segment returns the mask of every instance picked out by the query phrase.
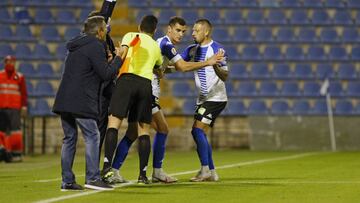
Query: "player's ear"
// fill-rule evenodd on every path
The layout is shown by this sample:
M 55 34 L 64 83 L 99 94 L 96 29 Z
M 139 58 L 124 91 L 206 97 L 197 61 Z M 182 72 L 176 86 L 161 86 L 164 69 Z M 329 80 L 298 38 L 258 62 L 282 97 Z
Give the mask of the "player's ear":
M 169 24 L 167 27 L 167 32 L 168 34 L 171 30 L 171 26 Z

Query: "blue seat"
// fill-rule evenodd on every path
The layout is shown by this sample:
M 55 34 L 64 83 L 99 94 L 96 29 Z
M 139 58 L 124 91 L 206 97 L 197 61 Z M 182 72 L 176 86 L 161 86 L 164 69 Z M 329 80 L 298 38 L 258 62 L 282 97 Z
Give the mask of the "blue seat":
M 149 2 L 151 7 L 167 8 L 169 8 L 171 5 L 169 1 L 165 0 L 153 0 Z
M 39 81 L 36 85 L 34 91 L 34 95 L 39 96 L 54 96 L 55 94 L 54 90 L 51 84 L 52 83 L 50 83 L 46 81 Z
M 220 10 L 208 9 L 204 11 L 203 17 L 207 19 L 213 24 L 222 24 L 223 22 L 220 12 Z M 194 1 L 197 2 L 199 1 Z M 205 0 L 207 1 L 209 0 Z
M 351 82 L 348 83 L 347 90 L 346 96 L 347 95 L 349 97 L 360 97 L 360 82 L 349 81 Z
M 305 58 L 304 53 L 302 47 L 298 46 L 289 45 L 291 46 L 287 47 L 285 54 L 285 58 L 288 60 L 304 60 Z
M 247 24 L 264 24 L 265 22 L 263 14 L 263 11 L 261 10 L 250 10 L 247 15 L 247 16 L 246 20 Z
M 312 46 L 310 47 L 309 47 L 307 55 L 307 59 L 310 60 L 320 61 L 325 60 L 327 59 L 323 46 Z
M 255 41 L 260 42 L 269 42 L 273 41 L 272 32 L 271 28 L 258 28 L 255 33 Z
M 197 10 L 192 10 L 188 9 L 184 10 L 183 8 L 182 13 L 182 15 L 185 20 L 185 21 L 190 23 L 191 21 L 191 23 L 195 21 L 195 19 L 199 19 L 199 14 Z
M 360 60 L 360 48 L 359 46 L 355 47 L 353 45 L 351 52 L 351 59 L 354 60 Z
M 252 41 L 252 37 L 251 33 L 249 29 L 244 27 L 240 27 L 242 28 L 236 28 L 234 33 L 233 40 L 236 42 L 250 42 Z
M 20 41 L 35 41 L 36 39 L 32 33 L 29 27 L 30 26 L 22 25 L 18 25 L 16 28 L 15 34 L 15 38 Z
M 310 113 L 310 108 L 311 110 L 309 102 L 306 100 L 295 100 L 292 109 L 292 113 L 296 115 L 306 115 Z
M 56 18 L 56 22 L 62 24 L 73 24 L 77 23 L 77 22 L 74 12 L 70 10 L 60 10 L 57 14 Z
M 354 114 L 353 110 L 353 106 L 351 102 L 352 101 L 346 100 L 339 100 L 337 101 L 336 101 L 334 113 L 336 115 L 352 115 Z
M 5 25 L 1 25 L 0 28 L 0 40 L 3 41 L 10 41 L 14 40 L 14 36 L 13 31 L 12 31 L 10 26 Z
M 281 10 L 270 10 L 269 13 L 267 23 L 277 25 L 283 25 L 287 24 L 287 19 L 284 12 Z
M 55 22 L 55 20 L 50 10 L 46 9 L 37 9 L 35 14 L 34 19 L 35 22 L 40 24 L 44 24 L 44 23 L 48 24 L 52 23 L 51 24 Z
M 356 69 L 354 65 L 354 64 L 347 63 L 343 63 L 339 65 L 339 67 L 337 75 L 340 80 L 346 80 L 357 79 L 357 74 Z
M 321 30 L 320 37 L 321 41 L 326 43 L 330 43 L 339 42 L 340 40 L 337 32 L 336 29 L 332 28 L 325 28 Z
M 233 8 L 237 6 L 237 0 L 221 0 L 213 2 L 215 3 L 214 6 L 218 8 L 223 8 L 221 7 L 228 8 Z
M 272 102 L 271 107 L 271 114 L 274 115 L 286 115 L 290 114 L 290 110 L 288 102 L 284 100 L 280 100 Z
M 265 101 L 261 100 L 252 100 L 249 105 L 248 110 L 249 115 L 264 115 L 268 114 L 268 111 Z
M 272 77 L 276 79 L 287 79 L 291 78 L 292 74 L 290 68 L 288 64 L 274 64 L 273 70 L 272 73 Z
M 334 82 L 330 82 L 329 88 L 328 90 L 331 96 L 336 96 L 334 97 L 343 96 L 344 94 L 344 90 L 343 92 L 342 83 L 340 82 L 336 82 L 336 81 Z
M 15 49 L 15 54 L 18 59 L 28 60 L 30 59 L 34 59 L 33 54 L 32 56 L 32 52 L 30 48 L 30 47 L 25 44 L 17 44 L 16 48 Z
M 234 85 L 232 81 L 228 81 L 230 82 L 226 82 L 225 84 L 227 95 L 231 97 L 233 96 L 237 96 L 237 93 L 234 87 Z
M 215 40 L 216 39 L 221 42 L 231 42 L 232 40 L 232 38 L 228 32 L 229 31 L 225 28 L 217 28 L 213 30 L 212 36 Z
M 304 0 L 303 1 L 303 7 L 314 8 L 322 8 L 323 6 L 322 1 L 305 0 Z
M 298 40 L 301 42 L 317 42 L 318 40 L 317 36 L 316 35 L 315 29 L 311 28 L 303 28 L 299 30 Z
M 15 53 L 11 46 L 9 45 L 11 44 L 0 44 L 0 58 L 3 58 L 8 55 L 14 55 Z
M 303 10 L 293 10 L 290 17 L 290 24 L 297 25 L 304 25 L 309 24 L 309 20 L 307 14 L 307 12 Z M 292 1 L 294 0 L 289 0 Z
M 338 46 L 335 46 L 331 47 L 331 48 L 329 52 L 329 59 L 332 60 L 348 60 L 348 55 L 345 48 L 343 47 Z
M 345 6 L 343 1 L 335 0 L 326 0 L 324 1 L 325 7 L 330 8 L 344 8 Z
M 195 100 L 193 98 L 185 100 L 184 104 L 183 102 L 182 110 L 183 114 L 188 115 L 193 115 L 195 113 L 196 107 L 196 100 Z
M 269 70 L 268 69 L 268 65 L 265 63 L 254 63 L 254 65 L 253 63 L 250 71 L 251 77 L 251 78 L 256 79 L 260 79 L 269 78 L 270 76 Z
M 328 110 L 327 108 L 327 104 L 325 99 L 320 99 L 322 100 L 316 100 L 314 106 L 311 111 L 311 114 L 318 115 L 327 115 Z
M 354 20 L 356 25 L 359 25 L 360 23 L 360 12 L 357 12 L 356 17 L 355 15 L 355 20 Z
M 301 6 L 300 1 L 298 0 L 282 0 L 281 8 L 282 7 L 293 8 L 297 8 Z
M 67 41 L 79 35 L 80 35 L 81 31 L 80 28 L 76 27 L 68 27 L 65 31 L 64 35 L 64 39 Z
M 56 51 L 55 56 L 56 58 L 61 60 L 65 59 L 67 52 L 67 50 L 64 44 L 58 44 L 57 48 L 56 46 Z
M 93 8 L 94 6 L 92 2 L 93 1 L 85 0 L 66 0 L 68 1 L 67 4 L 69 7 L 78 7 L 85 8 L 83 7 L 88 8 Z
M 21 72 L 25 77 L 29 78 L 33 78 L 38 76 L 37 73 L 37 72 L 34 67 L 32 63 L 20 63 L 19 68 L 19 72 Z
M 335 14 L 333 19 L 333 23 L 337 25 L 349 25 L 353 24 L 353 19 L 352 21 L 351 13 L 346 10 L 337 10 Z
M 262 82 L 261 82 L 259 90 L 259 96 L 263 96 L 274 97 L 279 95 L 279 90 L 278 92 L 277 84 L 274 82 L 264 81 Z
M 194 96 L 195 94 L 191 87 L 190 88 L 190 84 L 186 82 L 178 82 L 174 83 L 172 88 L 173 96 L 178 97 L 183 97 Z
M 282 84 L 281 92 L 281 96 L 289 97 L 293 97 L 300 96 L 301 94 L 300 90 L 299 89 L 298 83 L 296 82 L 291 82 L 287 81 Z
M 225 15 L 225 16 L 224 20 L 225 24 L 242 24 L 244 20 L 242 16 L 242 12 L 237 9 L 228 9 L 230 10 L 226 10 Z
M 238 0 L 238 6 L 241 7 L 250 7 L 248 8 L 254 7 L 258 7 L 257 2 L 252 0 Z
M 348 5 L 348 8 L 360 8 L 360 1 L 356 0 L 349 0 L 347 1 Z
M 249 73 L 248 72 L 245 64 L 243 64 L 235 63 L 234 65 L 233 63 L 230 69 L 230 72 L 229 77 L 233 79 L 244 79 L 249 77 Z
M 227 105 L 227 107 L 224 114 L 233 116 L 236 115 L 245 115 L 247 114 L 247 110 L 245 104 L 241 101 L 232 101 L 230 100 Z
M 132 1 L 128 1 L 128 6 L 131 7 L 135 8 L 142 7 L 147 7 L 149 6 L 148 1 L 144 0 L 146 1 L 142 0 L 130 0 Z
M 230 60 L 236 60 L 240 59 L 239 52 L 238 54 L 237 47 L 233 46 L 227 46 L 226 48 L 225 46 L 226 55 L 227 53 L 227 58 Z
M 193 6 L 196 7 L 213 7 L 213 2 L 208 0 L 197 0 L 193 2 Z
M 29 111 L 31 115 L 40 116 L 52 115 L 52 113 L 48 103 L 45 99 L 37 99 L 35 103 L 35 104 L 34 108 L 30 108 Z
M 316 70 L 316 78 L 323 80 L 323 79 L 328 78 L 332 78 L 334 77 L 334 73 L 333 68 L 331 64 L 318 64 Z
M 55 73 L 51 65 L 52 64 L 46 63 L 42 63 L 38 64 L 37 68 L 38 76 L 42 78 L 54 78 L 59 77 L 59 75 Z
M 81 9 L 80 14 L 78 20 L 80 23 L 84 22 L 88 17 L 89 13 L 92 12 L 92 9 Z
M 266 60 L 281 60 L 283 59 L 283 55 L 282 55 L 280 47 L 276 46 L 267 46 L 264 51 L 263 58 Z
M 303 95 L 307 97 L 316 97 L 320 96 L 320 87 L 319 83 L 315 82 L 311 82 L 313 81 L 309 82 L 305 82 L 304 84 L 303 91 Z
M 246 81 L 248 82 L 241 82 L 238 88 L 238 90 L 237 95 L 240 96 L 245 96 L 249 97 L 252 96 L 256 96 L 257 94 L 256 86 L 254 82 Z
M 311 21 L 312 19 L 312 24 L 315 25 L 327 25 L 331 23 L 329 16 L 326 10 L 317 10 L 315 13 L 314 11 L 312 17 Z M 317 1 L 312 1 L 315 2 Z
M 256 46 L 250 45 L 243 48 L 243 50 L 242 59 L 245 60 L 260 60 L 261 58 L 261 56 L 259 48 Z
M 344 28 L 342 36 L 342 41 L 346 43 L 348 42 L 352 43 L 354 42 L 358 42 L 360 41 L 359 36 L 357 29 L 353 28 Z
M 276 41 L 281 42 L 294 42 L 295 40 L 295 38 L 294 29 L 290 28 L 279 28 L 276 39 Z
M 174 7 L 183 8 L 188 8 L 193 6 L 192 3 L 192 1 L 190 0 L 172 0 L 172 4 Z
M 13 19 L 8 10 L 5 6 L 4 8 L 1 8 L 0 11 L 0 22 L 3 23 L 13 23 L 17 22 Z
M 295 67 L 294 74 L 296 78 L 301 79 L 312 79 L 314 77 L 311 66 L 310 64 L 296 64 Z
M 41 38 L 45 40 L 46 41 L 53 41 L 57 42 L 62 41 L 58 31 L 56 27 L 52 26 L 44 26 L 41 31 L 41 35 L 40 33 Z
M 34 88 L 32 84 L 29 80 L 26 80 L 26 88 L 28 96 L 33 96 Z
M 56 58 L 50 53 L 50 52 L 47 46 L 43 44 L 36 44 L 33 52 L 33 57 L 40 60 L 51 60 Z
M 175 11 L 176 10 L 168 9 L 164 9 L 160 11 L 158 19 L 160 24 L 165 24 L 167 25 L 169 21 L 170 18 L 177 15 Z

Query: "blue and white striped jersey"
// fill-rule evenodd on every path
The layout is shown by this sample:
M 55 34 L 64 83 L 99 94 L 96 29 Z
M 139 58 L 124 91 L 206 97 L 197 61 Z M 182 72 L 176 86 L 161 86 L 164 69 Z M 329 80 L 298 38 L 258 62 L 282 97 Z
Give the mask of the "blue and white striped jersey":
M 207 66 L 194 71 L 195 81 L 199 94 L 197 101 L 198 106 L 206 101 L 213 101 L 220 102 L 227 101 L 227 96 L 226 92 L 225 83 L 217 76 L 213 67 L 211 66 Z M 195 44 L 188 46 L 182 54 L 182 58 L 186 61 L 195 61 L 193 62 L 205 61 L 216 53 L 224 47 L 218 43 L 212 40 L 209 44 L 201 46 L 199 44 Z M 225 70 L 229 70 L 228 69 L 226 61 L 222 61 L 221 68 Z M 226 57 L 226 51 L 225 54 Z
M 180 61 L 181 57 L 177 52 L 174 46 L 167 35 L 163 37 L 157 39 L 157 43 L 159 44 L 161 51 L 162 56 L 163 54 L 163 62 L 162 67 L 165 68 L 170 64 L 173 64 L 176 63 L 179 59 Z M 160 93 L 160 81 L 156 75 L 154 73 L 154 76 L 152 82 L 152 92 L 154 96 L 159 97 Z

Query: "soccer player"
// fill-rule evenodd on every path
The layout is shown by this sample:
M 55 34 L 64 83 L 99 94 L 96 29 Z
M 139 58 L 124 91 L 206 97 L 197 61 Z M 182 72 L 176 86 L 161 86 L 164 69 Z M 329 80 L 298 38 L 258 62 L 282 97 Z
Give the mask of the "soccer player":
M 197 146 L 197 151 L 201 164 L 201 168 L 195 177 L 191 178 L 191 181 L 199 182 L 204 181 L 218 181 L 219 179 L 215 169 L 212 157 L 212 150 L 206 136 L 206 132 L 209 127 L 213 127 L 215 120 L 225 107 L 227 102 L 227 96 L 224 82 L 227 78 L 228 74 L 228 68 L 224 60 L 220 65 L 206 66 L 194 72 L 195 81 L 199 94 L 197 101 L 197 107 L 195 111 L 194 120 L 191 133 Z M 192 35 L 196 43 L 187 47 L 185 51 L 182 54 L 182 58 L 186 61 L 203 61 L 218 52 L 225 52 L 222 46 L 211 39 L 212 25 L 207 19 L 199 19 L 194 23 Z

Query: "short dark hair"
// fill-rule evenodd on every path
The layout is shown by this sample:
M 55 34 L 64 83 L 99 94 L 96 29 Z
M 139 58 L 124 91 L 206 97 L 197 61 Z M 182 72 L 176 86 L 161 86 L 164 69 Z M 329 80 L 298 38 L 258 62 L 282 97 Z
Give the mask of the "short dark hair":
M 103 28 L 103 23 L 105 23 L 105 21 L 104 17 L 100 16 L 94 16 L 87 19 L 84 24 L 84 28 L 83 32 L 88 35 L 92 35 L 95 36 L 100 28 Z
M 173 26 L 177 24 L 182 25 L 180 26 L 185 26 L 186 24 L 186 22 L 183 18 L 176 16 L 172 17 L 171 17 L 168 23 L 169 26 Z
M 212 25 L 208 19 L 202 18 L 203 19 L 199 19 L 194 23 L 196 24 L 200 24 L 208 26 L 210 34 L 212 31 Z
M 98 16 L 102 16 L 100 12 L 101 11 L 93 10 L 95 11 L 91 11 L 88 15 L 87 17 L 90 18 L 91 17 Z
M 154 33 L 156 29 L 158 21 L 156 17 L 153 15 L 146 15 L 148 16 L 144 16 L 141 21 L 140 26 L 140 30 L 147 33 Z

